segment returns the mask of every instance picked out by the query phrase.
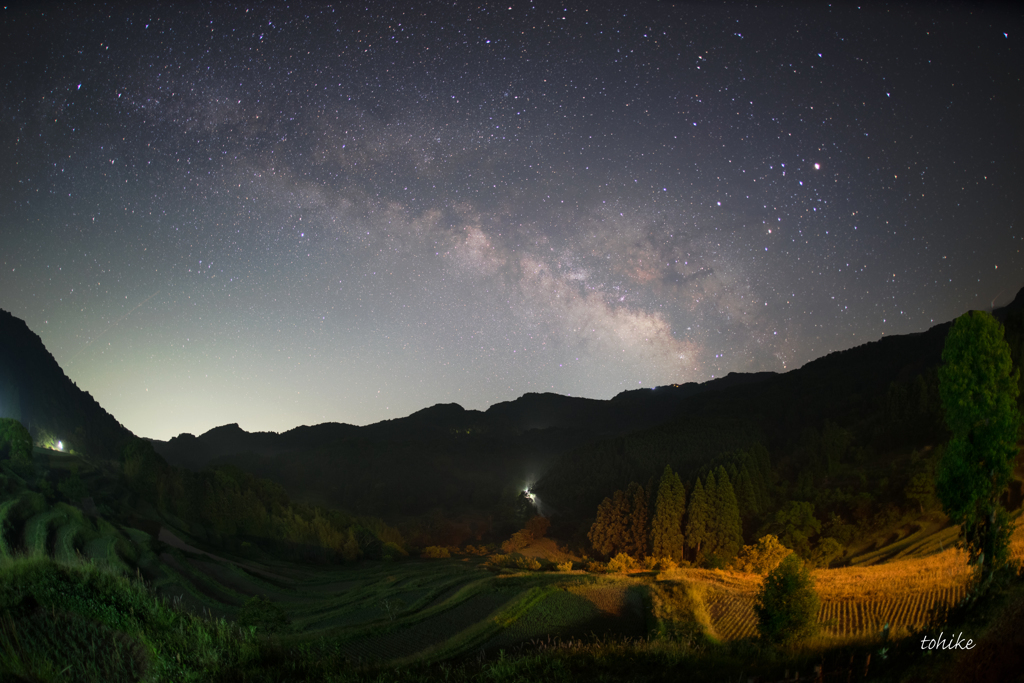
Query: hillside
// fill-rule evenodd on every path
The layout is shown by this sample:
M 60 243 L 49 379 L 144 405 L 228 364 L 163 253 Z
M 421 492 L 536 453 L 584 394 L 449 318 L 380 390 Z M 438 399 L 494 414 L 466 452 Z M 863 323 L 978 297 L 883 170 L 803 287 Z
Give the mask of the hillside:
M 766 380 L 772 372 L 730 376 L 706 382 L 625 392 L 607 401 L 547 394 L 527 394 L 513 401 L 496 404 L 485 411 L 467 410 L 456 404 L 436 405 L 404 417 L 362 427 L 333 423 L 299 427 L 280 434 L 265 432 L 247 433 L 236 424 L 217 427 L 201 435 L 182 434 L 166 442 L 153 441 L 155 449 L 171 464 L 194 470 L 217 464 L 230 464 L 283 485 L 292 496 L 370 514 L 387 515 L 419 515 L 438 508 L 451 516 L 481 510 L 493 512 L 499 502 L 509 506 L 523 487 L 537 480 L 563 453 L 599 437 L 619 435 L 657 425 L 676 414 L 683 401 L 734 387 L 753 385 Z
M 23 321 L 0 309 L 0 416 L 19 420 L 30 430 L 36 443 L 55 446 L 58 439 L 64 442 L 65 450 L 72 449 L 99 459 L 112 459 L 122 443 L 133 437 L 130 431 L 104 410 L 88 392 L 82 390 L 66 376 L 54 358 L 46 349 L 39 336 L 32 332 Z
M 558 532 L 581 540 L 601 500 L 633 481 L 645 486 L 657 480 L 667 463 L 690 485 L 720 464 L 732 469 L 732 476 L 755 453 L 763 453 L 771 468 L 756 480 L 772 502 L 767 509 L 745 514 L 745 532 L 755 532 L 785 500 L 812 501 L 818 521 L 836 517 L 835 526 L 858 526 L 862 532 L 891 523 L 914 508 L 907 495 L 909 483 L 922 467 L 934 461 L 935 448 L 948 439 L 938 394 L 937 372 L 949 322 L 920 333 L 889 337 L 823 357 L 784 374 L 770 375 L 751 385 L 729 387 L 682 400 L 675 418 L 658 426 L 613 438 L 597 439 L 564 454 L 533 487 L 534 494 L 561 516 Z M 1014 364 L 1019 369 L 1024 349 L 1024 289 L 1010 305 L 993 313 L 1004 322 Z M 1011 498 L 1019 502 L 1021 482 L 1013 482 Z M 854 532 L 847 529 L 845 543 Z

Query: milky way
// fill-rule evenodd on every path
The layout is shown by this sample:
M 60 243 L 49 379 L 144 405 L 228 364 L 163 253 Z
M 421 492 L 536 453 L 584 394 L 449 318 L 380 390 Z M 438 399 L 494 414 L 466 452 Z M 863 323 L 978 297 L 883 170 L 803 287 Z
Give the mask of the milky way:
M 479 409 L 536 390 L 606 399 L 625 389 L 709 379 L 732 371 L 792 370 L 816 357 L 888 335 L 920 331 L 969 309 L 1006 304 L 1023 284 L 1020 187 L 1024 97 L 1020 15 L 986 8 L 752 7 L 652 3 L 365 4 L 125 6 L 116 11 L 49 6 L 3 10 L 0 113 L 0 306 L 27 320 L 72 379 L 137 434 L 161 438 L 236 421 L 249 430 L 278 430 L 327 420 L 363 424 L 404 415 L 441 401 Z

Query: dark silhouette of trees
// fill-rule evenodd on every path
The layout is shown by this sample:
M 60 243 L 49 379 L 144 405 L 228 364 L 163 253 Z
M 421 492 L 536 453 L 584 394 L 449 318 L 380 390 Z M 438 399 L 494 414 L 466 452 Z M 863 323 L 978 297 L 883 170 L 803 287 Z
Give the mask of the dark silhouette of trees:
M 604 556 L 613 556 L 623 552 L 636 558 L 648 555 L 648 528 L 649 524 L 648 499 L 644 488 L 635 482 L 631 482 L 625 491 L 616 491 L 611 498 L 605 498 L 598 507 L 597 516 L 588 534 L 588 538 L 596 551 Z
M 667 464 L 660 480 L 656 501 L 654 517 L 652 521 L 651 538 L 652 554 L 656 557 L 667 557 L 679 562 L 682 558 L 684 539 L 682 527 L 686 503 L 685 488 L 678 476 Z
M 1019 370 L 1013 370 L 1009 347 L 1004 340 L 1003 326 L 987 312 L 971 311 L 957 319 L 947 335 L 939 370 L 940 394 L 947 424 L 953 435 L 940 462 L 937 483 L 937 492 L 950 519 L 961 526 L 962 542 L 984 586 L 1008 559 L 1010 527 L 1007 513 L 1000 503 L 1000 497 L 1008 485 L 1017 451 L 1016 445 L 1020 416 L 1017 407 Z
M 30 462 L 33 444 L 31 436 L 27 429 L 17 420 L 6 418 L 0 418 L 0 457 L 8 457 L 16 464 L 24 464 Z
M 721 564 L 735 556 L 743 545 L 742 528 L 738 504 L 727 471 L 720 465 L 714 473 L 714 479 L 709 476 L 705 491 L 708 496 L 710 513 L 707 526 L 707 538 L 708 544 L 704 551 L 706 556 L 716 556 Z M 715 485 L 712 490 L 710 481 Z
M 708 537 L 708 529 L 711 512 L 710 504 L 704 487 L 698 477 L 695 483 L 690 502 L 686 527 L 684 534 L 686 546 L 695 551 L 696 556 L 700 558 L 701 547 Z M 709 475 L 709 482 L 713 483 L 713 475 Z

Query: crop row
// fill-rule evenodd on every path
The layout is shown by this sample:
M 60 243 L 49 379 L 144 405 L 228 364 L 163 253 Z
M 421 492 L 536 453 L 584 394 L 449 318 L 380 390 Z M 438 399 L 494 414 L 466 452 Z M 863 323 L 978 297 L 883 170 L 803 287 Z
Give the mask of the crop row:
M 409 656 L 426 648 L 444 642 L 485 619 L 512 597 L 506 592 L 488 591 L 479 593 L 455 606 L 405 628 L 399 627 L 392 631 L 355 639 L 344 644 L 343 649 L 348 656 L 369 659 L 389 660 Z
M 933 591 L 912 594 L 886 600 L 858 601 L 826 601 L 821 608 L 819 619 L 828 633 L 840 637 L 851 637 L 867 635 L 880 631 L 885 624 L 889 624 L 891 630 L 911 630 L 925 626 L 936 608 L 954 604 L 963 597 L 965 589 L 961 586 L 944 588 Z
M 961 586 L 943 588 L 928 592 L 921 592 L 884 600 L 824 600 L 819 611 L 819 622 L 827 635 L 843 638 L 865 636 L 880 632 L 884 624 L 889 624 L 891 633 L 910 631 L 926 626 L 935 609 L 954 604 L 964 596 L 965 587 Z M 720 639 L 729 640 L 757 636 L 757 625 L 753 596 L 722 592 L 716 592 L 706 598 L 714 632 Z
M 48 541 L 51 528 L 62 522 L 66 521 L 66 512 L 54 506 L 48 510 L 36 514 L 26 522 L 24 532 L 26 547 L 29 554 L 46 554 L 48 549 Z
M 710 598 L 708 607 L 711 615 L 713 630 L 720 639 L 729 640 L 755 636 L 757 632 L 757 621 L 753 606 L 753 598 L 748 595 L 739 595 L 731 593 L 717 592 L 714 598 Z
M 593 602 L 579 595 L 566 591 L 558 590 L 550 593 L 484 645 L 485 650 L 492 650 L 506 647 L 535 638 L 541 638 L 551 635 L 563 635 L 575 630 L 580 630 L 588 624 L 601 617 L 603 613 Z

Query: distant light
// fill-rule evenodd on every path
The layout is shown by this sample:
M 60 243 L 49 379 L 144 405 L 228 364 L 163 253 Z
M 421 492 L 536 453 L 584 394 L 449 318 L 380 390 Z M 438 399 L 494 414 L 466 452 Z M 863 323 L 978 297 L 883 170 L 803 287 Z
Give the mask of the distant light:
M 59 450 L 63 450 L 63 446 L 62 441 L 58 441 L 57 448 Z
M 815 162 L 814 167 L 816 170 L 820 170 L 820 163 L 816 163 Z

